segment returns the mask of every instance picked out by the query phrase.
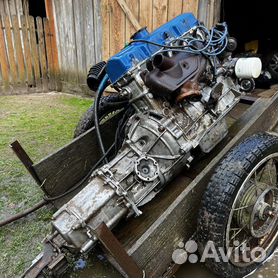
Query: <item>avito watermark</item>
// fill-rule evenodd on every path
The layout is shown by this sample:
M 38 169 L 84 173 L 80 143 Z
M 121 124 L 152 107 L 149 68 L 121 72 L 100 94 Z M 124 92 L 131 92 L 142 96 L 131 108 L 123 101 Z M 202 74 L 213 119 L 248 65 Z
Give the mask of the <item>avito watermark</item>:
M 180 242 L 177 249 L 173 252 L 172 257 L 173 261 L 177 264 L 183 264 L 187 262 L 191 263 L 204 262 L 208 259 L 215 260 L 215 262 L 223 262 L 228 263 L 232 257 L 234 263 L 244 262 L 243 263 L 257 262 L 259 263 L 264 261 L 267 257 L 266 251 L 260 247 L 251 248 L 245 243 L 240 244 L 238 241 L 234 241 L 232 246 L 228 248 L 218 247 L 212 241 L 208 241 L 204 248 L 202 254 L 197 255 L 198 247 L 197 243 L 193 239 L 185 243 Z

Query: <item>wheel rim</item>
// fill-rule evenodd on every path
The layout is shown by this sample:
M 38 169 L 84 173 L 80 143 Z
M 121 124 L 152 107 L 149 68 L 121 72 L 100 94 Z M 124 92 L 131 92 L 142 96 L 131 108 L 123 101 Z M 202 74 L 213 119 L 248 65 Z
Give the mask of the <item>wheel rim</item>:
M 269 67 L 274 71 L 278 73 L 278 53 L 275 53 L 271 59 L 269 63 Z
M 278 236 L 278 187 L 277 183 L 278 167 L 278 152 L 268 156 L 257 164 L 246 178 L 236 196 L 228 219 L 228 223 L 226 229 L 226 251 L 230 250 L 230 254 L 229 258 L 230 262 L 236 266 L 243 267 L 253 264 L 261 260 L 262 253 L 257 254 L 254 252 L 258 247 L 263 249 L 267 253 L 272 248 L 275 243 Z M 250 257 L 253 251 L 256 257 L 249 261 L 245 259 Z

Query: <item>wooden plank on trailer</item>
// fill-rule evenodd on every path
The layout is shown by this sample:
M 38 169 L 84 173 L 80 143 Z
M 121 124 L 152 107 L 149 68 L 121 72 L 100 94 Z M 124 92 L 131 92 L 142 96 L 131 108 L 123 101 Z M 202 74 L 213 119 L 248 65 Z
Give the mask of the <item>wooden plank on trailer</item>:
M 27 24 L 26 17 L 23 15 L 21 15 L 21 22 L 23 38 L 24 52 L 26 68 L 27 78 L 28 83 L 28 87 L 36 85 L 35 84 L 35 80 L 32 69 L 32 59 L 30 43 L 29 38 L 29 32 Z
M 38 88 L 42 86 L 41 79 L 40 71 L 39 58 L 38 46 L 37 42 L 35 24 L 34 19 L 32 16 L 28 16 L 28 24 L 29 30 L 30 42 L 32 57 L 33 72 L 35 80 L 35 84 Z
M 140 16 L 139 21 L 142 26 L 146 26 L 147 28 L 150 32 L 154 29 L 153 24 L 153 15 L 154 17 L 153 8 L 153 1 L 147 0 L 140 0 L 140 13 L 139 11 Z
M 122 49 L 124 48 L 125 42 L 125 15 L 117 1 L 112 1 L 111 5 L 112 9 L 111 8 L 110 27 L 110 39 L 111 37 L 110 44 L 110 48 L 111 52 L 110 55 L 113 55 L 117 53 Z
M 0 63 L 2 75 L 4 85 L 8 85 L 9 81 L 9 65 L 8 61 L 6 45 L 5 43 L 4 30 L 1 21 L 0 22 Z
M 183 2 L 186 2 L 182 0 L 173 1 L 173 0 L 172 1 L 170 0 L 168 3 L 168 17 L 167 15 L 168 21 L 183 13 Z
M 189 1 L 183 1 L 183 13 L 190 12 L 192 12 L 196 17 L 198 13 L 199 0 L 191 0 Z
M 117 0 L 118 3 L 122 9 L 125 14 L 127 18 L 131 23 L 136 30 L 140 30 L 142 27 L 138 21 L 136 16 L 133 13 L 125 1 L 126 0 Z
M 8 16 L 6 16 L 3 20 L 5 24 L 6 38 L 8 54 L 9 58 L 10 70 L 12 81 L 14 83 L 16 82 L 18 78 L 18 74 L 17 69 L 15 58 L 15 49 L 14 49 L 12 33 L 11 29 L 10 20 Z
M 130 21 L 128 17 L 126 19 L 126 35 L 125 39 L 127 42 L 130 41 L 130 37 L 137 31 L 141 28 L 141 26 L 139 22 L 139 8 L 140 0 L 126 0 L 126 5 L 131 8 L 130 9 L 132 13 L 139 25 L 137 26 L 138 28 L 135 27 Z M 143 25 L 142 27 L 144 27 Z
M 110 57 L 110 27 L 111 9 L 109 0 L 102 0 L 101 3 L 102 24 L 102 51 L 103 59 L 106 60 Z
M 163 24 L 167 22 L 167 13 L 168 1 L 166 0 L 153 0 L 153 28 L 155 29 L 159 27 Z
M 52 35 L 50 29 L 50 24 L 48 19 L 46 18 L 43 19 L 44 30 L 45 42 L 47 58 L 47 69 L 49 80 L 49 89 L 52 90 L 56 90 L 56 89 L 55 70 L 53 58 L 53 52 L 51 38 L 52 40 Z
M 101 0 L 97 0 L 93 1 L 94 22 L 94 29 L 95 47 L 95 61 L 96 63 L 101 61 L 102 59 L 102 29 L 101 10 Z
M 42 19 L 41 17 L 37 17 L 36 19 L 37 27 L 38 43 L 39 47 L 39 60 L 41 72 L 42 83 L 43 87 L 43 91 L 47 91 L 48 89 L 48 85 L 47 66 L 46 53 L 44 37 L 44 33 Z
M 16 58 L 18 66 L 19 78 L 21 84 L 24 85 L 25 85 L 26 78 L 25 69 L 23 52 L 23 48 L 21 38 L 20 32 L 21 32 L 19 25 L 19 21 L 17 16 L 12 16 L 12 22 L 14 38 L 14 43 L 16 51 Z

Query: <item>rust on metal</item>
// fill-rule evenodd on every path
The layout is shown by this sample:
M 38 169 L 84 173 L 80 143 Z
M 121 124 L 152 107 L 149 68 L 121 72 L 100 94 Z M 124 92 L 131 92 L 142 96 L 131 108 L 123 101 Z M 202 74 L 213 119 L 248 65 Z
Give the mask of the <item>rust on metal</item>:
M 99 226 L 95 231 L 98 238 L 105 248 L 121 268 L 128 278 L 129 277 L 136 278 L 143 277 L 143 272 L 138 266 L 132 258 L 128 255 L 126 251 L 122 245 L 107 226 L 105 223 L 103 223 L 99 225 Z
M 193 81 L 188 81 L 182 86 L 180 94 L 177 97 L 176 101 L 179 103 L 183 101 L 185 99 L 190 96 L 201 96 L 200 87 L 197 82 Z
M 36 172 L 33 167 L 33 162 L 29 156 L 19 142 L 17 140 L 10 144 L 10 146 L 11 148 L 16 155 L 22 163 L 27 170 L 38 184 L 39 184 L 40 186 L 41 182 Z

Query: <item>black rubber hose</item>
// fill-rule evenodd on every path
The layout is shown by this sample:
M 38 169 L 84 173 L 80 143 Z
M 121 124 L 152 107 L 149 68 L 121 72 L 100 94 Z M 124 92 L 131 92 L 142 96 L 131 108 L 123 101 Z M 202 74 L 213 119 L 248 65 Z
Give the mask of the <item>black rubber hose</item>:
M 107 156 L 115 146 L 115 143 L 110 146 L 110 147 L 105 153 L 96 163 L 85 177 L 83 178 L 67 191 L 59 195 L 52 197 L 44 197 L 44 200 L 49 201 L 54 201 L 62 198 L 76 190 L 79 187 L 91 176 L 93 172 L 101 163 Z
M 33 212 L 34 212 L 48 204 L 48 202 L 47 200 L 43 200 L 41 201 L 32 207 L 24 211 L 14 215 L 11 217 L 4 220 L 0 222 L 0 227 L 2 227 L 13 222 L 18 220 L 28 215 Z
M 96 92 L 96 96 L 94 104 L 94 120 L 96 133 L 99 146 L 104 157 L 105 164 L 106 163 L 108 163 L 108 160 L 105 154 L 106 153 L 105 150 L 103 143 L 99 125 L 99 120 L 98 113 L 100 101 L 102 95 L 104 91 L 107 86 L 108 80 L 109 80 L 108 75 L 105 75 L 99 86 L 97 91 Z
M 96 163 L 85 177 L 83 178 L 71 188 L 67 191 L 60 195 L 52 197 L 47 197 L 45 196 L 42 201 L 41 201 L 32 207 L 24 211 L 14 215 L 11 217 L 4 220 L 0 222 L 0 227 L 1 227 L 5 226 L 22 218 L 30 214 L 31 213 L 36 211 L 51 202 L 62 198 L 66 196 L 76 190 L 84 182 L 89 178 L 92 173 L 100 164 L 107 156 L 115 146 L 115 143 L 111 145 L 111 146 L 107 151 Z

